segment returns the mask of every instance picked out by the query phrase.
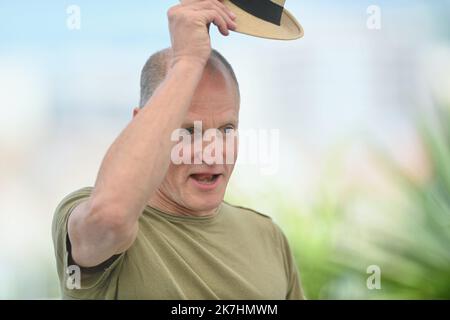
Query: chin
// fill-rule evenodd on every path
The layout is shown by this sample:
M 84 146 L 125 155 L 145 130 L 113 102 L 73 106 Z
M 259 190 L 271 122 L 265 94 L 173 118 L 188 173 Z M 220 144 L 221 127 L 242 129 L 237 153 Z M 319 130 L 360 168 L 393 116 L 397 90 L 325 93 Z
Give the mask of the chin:
M 212 212 L 220 205 L 223 200 L 227 183 L 226 177 L 222 174 L 209 174 L 209 181 L 202 181 L 201 179 L 197 179 L 196 175 L 191 175 L 188 180 L 188 184 L 186 186 L 188 189 L 187 196 L 184 200 L 186 207 L 195 212 Z
M 210 195 L 199 195 L 193 198 L 188 201 L 191 210 L 200 212 L 211 211 L 215 210 L 221 203 L 223 200 L 223 194 L 212 194 Z

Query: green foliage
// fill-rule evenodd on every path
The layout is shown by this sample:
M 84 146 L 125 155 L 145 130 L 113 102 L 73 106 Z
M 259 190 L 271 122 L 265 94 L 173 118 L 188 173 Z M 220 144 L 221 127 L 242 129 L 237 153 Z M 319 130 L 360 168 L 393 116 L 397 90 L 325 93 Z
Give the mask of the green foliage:
M 378 175 L 385 177 L 394 191 L 390 194 L 377 194 L 370 190 L 354 188 L 348 193 L 336 186 L 342 174 L 339 163 L 341 154 L 334 154 L 329 165 L 330 171 L 324 175 L 323 186 L 312 205 L 299 204 L 298 199 L 290 199 L 284 194 L 272 194 L 272 206 L 278 214 L 276 218 L 288 237 L 301 273 L 302 284 L 308 299 L 450 299 L 450 109 L 441 109 L 432 115 L 421 116 L 418 127 L 431 170 L 425 181 L 416 181 L 383 151 L 374 146 L 369 147 L 377 160 Z M 372 265 L 379 266 L 381 271 L 381 289 L 368 289 L 366 282 L 368 277 L 367 268 Z
M 378 151 L 382 170 L 397 188 L 398 194 L 395 199 L 387 199 L 383 201 L 370 195 L 366 197 L 367 205 L 371 206 L 373 214 L 381 215 L 387 218 L 387 223 L 369 223 L 361 225 L 355 224 L 355 228 L 362 228 L 361 232 L 349 232 L 351 226 L 342 227 L 342 223 L 352 224 L 352 221 L 344 220 L 347 210 L 357 198 L 348 197 L 340 200 L 341 204 L 319 208 L 316 223 L 321 223 L 327 230 L 323 231 L 320 245 L 316 242 L 294 246 L 300 265 L 304 264 L 304 285 L 311 298 L 335 298 L 440 299 L 450 299 L 450 122 L 449 109 L 438 109 L 438 117 L 433 114 L 422 118 L 419 128 L 425 146 L 432 170 L 431 176 L 424 182 L 415 181 L 383 153 Z M 373 264 L 381 267 L 381 290 L 368 290 L 365 281 L 368 276 L 366 267 Z M 336 228 L 344 228 L 346 240 L 332 238 Z M 305 232 L 301 227 L 303 222 L 297 222 L 300 228 L 296 231 Z M 295 239 L 295 235 L 291 231 L 290 235 Z M 331 214 L 334 219 L 327 219 Z

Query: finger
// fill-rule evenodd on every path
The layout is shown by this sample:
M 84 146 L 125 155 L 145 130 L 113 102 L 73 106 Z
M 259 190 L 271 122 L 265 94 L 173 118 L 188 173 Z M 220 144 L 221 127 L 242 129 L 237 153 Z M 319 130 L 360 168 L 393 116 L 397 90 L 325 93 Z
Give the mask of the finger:
M 222 0 L 204 0 L 202 4 L 201 5 L 206 8 L 211 8 L 213 7 L 219 10 L 224 19 L 231 25 L 233 25 L 236 15 L 226 6 L 220 1 L 224 1 Z
M 193 9 L 200 11 L 205 9 L 218 11 L 217 12 L 227 24 L 227 29 L 229 29 L 233 30 L 236 28 L 236 24 L 230 17 L 226 11 L 226 6 L 225 6 L 217 0 L 204 0 L 204 1 L 196 3 L 197 4 L 193 5 Z
M 181 0 L 182 4 L 187 5 L 193 6 L 197 9 L 202 8 L 210 8 L 212 5 L 217 7 L 224 11 L 233 21 L 236 17 L 236 16 L 232 10 L 228 7 L 222 3 L 225 0 Z
M 237 19 L 235 14 L 229 7 L 224 4 L 223 3 L 224 0 L 212 0 L 212 3 L 219 7 L 220 8 L 233 20 Z
M 219 12 L 225 21 L 227 22 L 228 28 L 233 30 L 236 28 L 236 24 L 234 21 L 235 17 L 236 17 L 232 11 L 218 0 L 213 0 L 212 3 L 212 4 Z M 230 15 L 233 14 L 234 16 L 234 18 Z
M 221 14 L 219 12 L 215 11 L 215 14 L 213 22 L 218 28 L 222 35 L 226 36 L 229 35 L 229 31 L 227 22 L 225 20 Z
M 218 10 L 209 9 L 211 10 L 206 10 L 200 11 L 203 13 L 207 23 L 213 22 L 218 28 L 221 33 L 226 37 L 229 33 L 226 21 L 223 18 L 217 11 Z

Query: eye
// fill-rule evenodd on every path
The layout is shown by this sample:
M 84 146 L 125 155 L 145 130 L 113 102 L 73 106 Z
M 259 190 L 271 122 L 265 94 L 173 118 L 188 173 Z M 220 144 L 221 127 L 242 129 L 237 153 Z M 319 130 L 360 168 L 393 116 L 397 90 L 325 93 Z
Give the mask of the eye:
M 185 128 L 186 131 L 191 135 L 195 134 L 194 133 L 194 127 L 188 127 L 190 128 Z
M 232 133 L 235 129 L 233 125 L 228 125 L 224 127 L 223 130 L 225 134 L 230 133 Z

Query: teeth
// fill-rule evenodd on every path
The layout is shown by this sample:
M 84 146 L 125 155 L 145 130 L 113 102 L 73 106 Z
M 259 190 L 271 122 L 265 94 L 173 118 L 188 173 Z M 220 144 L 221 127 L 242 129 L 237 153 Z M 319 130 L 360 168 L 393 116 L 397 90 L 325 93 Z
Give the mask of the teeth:
M 193 178 L 200 182 L 208 184 L 210 184 L 214 182 L 216 176 L 214 175 L 193 175 Z

